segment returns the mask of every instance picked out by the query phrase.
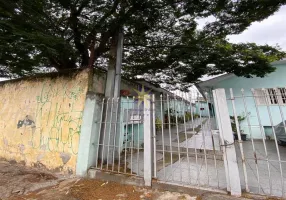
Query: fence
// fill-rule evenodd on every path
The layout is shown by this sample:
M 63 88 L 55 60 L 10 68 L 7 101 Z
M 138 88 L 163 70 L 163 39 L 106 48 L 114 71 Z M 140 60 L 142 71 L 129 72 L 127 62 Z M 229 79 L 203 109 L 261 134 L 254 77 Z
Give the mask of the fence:
M 285 166 L 285 153 L 278 143 L 282 144 L 286 139 L 284 114 L 286 114 L 282 104 L 286 103 L 283 90 L 276 93 L 271 90 L 267 91 L 263 90 L 242 91 L 231 90 L 226 92 L 222 89 L 216 89 L 212 93 L 204 94 L 204 100 L 195 95 L 188 94 L 182 97 L 171 95 L 150 96 L 114 99 L 105 99 L 100 104 L 100 111 L 101 119 L 97 122 L 99 126 L 98 134 L 100 137 L 96 146 L 96 154 L 97 160 L 95 168 L 104 171 L 143 177 L 146 185 L 151 185 L 153 179 L 162 182 L 187 186 L 195 186 L 229 191 L 231 194 L 239 196 L 242 190 L 249 192 L 278 196 L 284 196 L 284 181 L 283 170 Z M 279 138 L 277 132 L 281 133 Z M 277 179 L 281 180 L 279 185 Z

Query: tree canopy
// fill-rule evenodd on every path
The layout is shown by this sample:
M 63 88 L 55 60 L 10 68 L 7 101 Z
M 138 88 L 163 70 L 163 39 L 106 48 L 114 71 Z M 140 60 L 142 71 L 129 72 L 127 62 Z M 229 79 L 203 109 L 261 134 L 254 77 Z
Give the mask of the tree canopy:
M 262 77 L 275 70 L 269 62 L 285 57 L 285 53 L 278 48 L 265 45 L 258 45 L 251 43 L 232 44 L 226 39 L 227 35 L 241 33 L 249 27 L 252 22 L 264 20 L 278 10 L 281 6 L 286 4 L 286 0 L 191 0 L 56 0 L 0 0 L 0 77 L 26 76 L 50 68 L 59 71 L 75 68 L 96 67 L 108 67 L 109 53 L 112 43 L 112 38 L 115 38 L 119 31 L 123 31 L 124 37 L 123 76 L 134 79 L 140 75 L 156 83 L 180 84 L 185 85 L 195 82 L 204 75 L 214 75 L 224 73 L 234 73 L 239 76 L 251 77 L 256 76 Z M 205 27 L 199 29 L 197 21 L 202 18 L 212 18 Z

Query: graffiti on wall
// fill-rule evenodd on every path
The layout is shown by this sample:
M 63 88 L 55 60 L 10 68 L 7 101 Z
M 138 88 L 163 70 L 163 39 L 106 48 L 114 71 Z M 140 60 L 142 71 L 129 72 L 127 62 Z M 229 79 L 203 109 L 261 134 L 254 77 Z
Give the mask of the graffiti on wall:
M 84 105 L 88 84 L 88 73 L 85 70 L 72 79 L 61 77 L 54 79 L 47 78 L 35 81 L 24 81 L 11 83 L 7 83 L 0 88 L 0 156 L 10 160 L 24 161 L 28 164 L 36 163 L 40 163 L 51 169 L 60 168 L 64 170 L 74 170 L 76 163 L 76 159 Z

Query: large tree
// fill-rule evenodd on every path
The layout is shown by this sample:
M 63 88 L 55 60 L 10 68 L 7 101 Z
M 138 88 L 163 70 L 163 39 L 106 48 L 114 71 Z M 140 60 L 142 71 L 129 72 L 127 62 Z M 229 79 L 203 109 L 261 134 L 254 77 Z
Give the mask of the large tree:
M 252 22 L 260 21 L 268 17 L 278 10 L 282 5 L 286 4 L 286 0 L 135 0 L 0 0 L 0 77 L 22 76 L 27 75 L 51 68 L 60 71 L 73 68 L 96 67 L 107 67 L 110 49 L 119 31 L 124 31 L 124 46 L 123 75 L 130 78 L 135 78 L 141 75 L 157 83 L 163 82 L 171 84 L 180 83 L 193 83 L 204 75 L 213 75 L 226 72 L 248 77 L 255 76 L 262 76 L 275 70 L 270 64 L 271 61 L 278 60 L 284 57 L 285 53 L 278 48 L 266 45 L 260 46 L 252 43 L 242 44 L 232 44 L 226 40 L 226 36 L 232 34 L 239 34 L 250 26 Z M 213 20 L 200 30 L 197 25 L 197 19 L 211 17 Z

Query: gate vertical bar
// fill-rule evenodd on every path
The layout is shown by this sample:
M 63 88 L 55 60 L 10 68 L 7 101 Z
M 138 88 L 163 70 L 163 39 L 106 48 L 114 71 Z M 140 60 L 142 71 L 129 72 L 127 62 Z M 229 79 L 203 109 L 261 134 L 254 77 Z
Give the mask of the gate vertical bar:
M 210 131 L 212 143 L 213 152 L 215 169 L 216 173 L 216 178 L 218 182 L 218 189 L 219 187 L 219 179 L 217 165 L 216 150 L 215 146 L 214 137 L 212 131 Z M 211 116 L 210 116 L 211 114 L 209 106 L 209 101 L 210 101 L 209 97 L 210 98 L 208 93 L 206 91 L 205 95 L 207 104 L 207 110 L 208 122 L 208 126 L 209 126 L 208 130 L 211 130 L 212 127 L 211 122 Z
M 156 148 L 156 118 L 155 101 L 155 96 L 153 93 L 152 98 L 152 108 L 151 113 L 152 111 L 153 128 L 153 152 L 154 152 L 153 156 L 154 176 L 156 179 L 157 177 L 157 165 Z
M 110 118 L 108 135 L 108 139 L 107 154 L 107 159 L 106 170 L 110 169 L 109 168 L 108 165 L 109 167 L 109 160 L 110 150 L 111 142 L 110 144 L 111 138 L 111 134 L 112 134 L 111 132 L 113 121 L 114 123 L 113 116 L 114 100 L 114 98 L 112 98 L 111 103 Z
M 163 106 L 163 96 L 161 93 L 160 98 L 161 114 L 162 128 L 161 126 L 162 135 L 162 139 L 163 153 L 162 151 L 163 155 L 163 165 L 164 169 L 163 167 L 164 173 L 164 181 L 166 178 L 166 174 L 165 159 L 165 148 L 164 133 L 164 126 L 166 122 L 165 120 L 164 122 L 163 109 L 164 111 Z
M 228 184 L 228 188 L 233 196 L 241 196 L 241 185 L 240 180 L 237 160 L 235 148 L 234 143 L 234 141 L 229 114 L 228 106 L 227 104 L 225 90 L 223 89 L 217 89 L 213 91 L 213 94 L 216 107 L 216 112 L 218 120 L 220 137 L 224 151 L 225 156 L 224 157 L 224 163 L 226 170 L 226 175 Z M 231 172 L 231 177 L 229 174 L 230 170 Z
M 152 122 L 151 107 L 151 103 L 150 99 L 151 99 L 150 95 L 144 95 L 144 176 L 145 186 L 151 186 L 152 180 L 152 140 L 151 142 L 152 134 Z
M 131 129 L 132 129 L 131 132 L 131 167 L 130 171 L 131 169 L 131 173 L 132 175 L 133 163 L 133 159 L 134 143 L 134 119 L 132 120 Z M 133 96 L 132 103 L 132 112 L 131 116 L 133 117 L 134 116 L 135 102 L 135 96 Z
M 122 145 L 126 146 L 124 148 L 124 173 L 126 173 L 127 169 L 127 152 L 128 144 L 127 146 L 128 138 L 128 133 L 129 117 L 129 111 L 128 113 L 129 107 L 129 98 L 128 95 L 126 99 L 127 99 L 126 103 L 127 107 L 126 112 L 126 118 L 125 127 L 126 127 L 124 131 L 124 139 L 125 143 Z
M 100 135 L 102 127 L 103 122 L 103 118 L 104 106 L 105 98 L 103 98 L 101 108 L 101 117 L 99 125 L 98 133 L 99 137 L 97 145 L 97 155 L 96 164 L 96 168 L 98 168 L 98 162 L 100 155 L 99 156 L 100 152 L 99 153 L 100 149 Z
M 183 111 L 183 115 L 184 131 L 185 134 L 186 148 L 188 168 L 188 182 L 191 183 L 190 165 L 189 152 L 189 139 L 187 133 L 187 129 L 186 125 L 187 121 L 188 121 L 190 120 L 186 119 L 186 107 L 188 106 L 189 102 L 185 102 L 187 98 L 186 97 L 184 92 L 183 96 L 184 102 Z M 188 113 L 188 109 L 187 107 L 187 111 Z
M 195 153 L 196 169 L 197 185 L 200 186 L 200 181 L 199 176 L 200 170 L 199 172 L 198 157 L 198 153 L 196 145 L 195 145 L 194 150 L 195 148 Z M 193 133 L 195 133 L 195 122 L 194 115 L 196 111 L 193 108 L 191 104 L 191 117 L 192 129 Z M 194 99 L 193 93 L 190 93 L 190 99 L 191 103 L 193 103 L 192 102 L 195 98 Z M 194 138 L 194 143 L 196 144 L 196 135 Z
M 120 100 L 119 96 L 116 101 L 116 109 L 115 124 L 115 135 L 113 139 L 114 139 L 113 142 L 113 144 L 114 148 L 112 154 L 113 152 L 112 159 L 113 157 L 112 167 L 112 171 L 114 171 L 114 167 L 115 157 L 116 148 L 118 148 L 118 152 L 120 151 L 119 146 L 119 141 L 118 143 L 118 147 L 116 147 L 117 131 L 118 131 L 117 127 L 120 127 L 120 123 L 118 123 L 118 112 L 120 107 L 119 102 L 119 98 Z
M 169 143 L 170 147 L 169 145 L 170 151 L 171 167 L 171 171 L 173 172 L 173 156 L 172 143 L 171 128 L 170 110 L 170 98 L 168 93 L 167 96 L 167 108 L 168 122 L 169 138 Z M 173 174 L 172 172 L 171 175 L 173 181 L 174 178 Z
M 203 121 L 202 116 L 203 118 L 201 109 L 199 109 L 199 117 L 202 135 L 203 141 L 203 146 L 202 144 L 203 149 L 204 161 L 206 167 L 207 179 L 207 184 L 209 187 L 209 180 L 208 165 L 207 158 L 206 147 L 206 143 L 205 130 L 203 126 L 204 126 L 204 125 Z M 198 99 L 198 104 L 199 104 L 201 108 L 202 106 L 202 102 L 199 98 L 199 94 L 200 96 L 199 92 L 197 95 Z
M 180 176 L 180 182 L 182 182 L 182 172 L 181 157 L 180 145 L 179 132 L 178 116 L 178 112 L 179 104 L 178 106 L 179 99 L 176 98 L 176 95 L 174 98 L 174 107 L 173 107 L 175 114 L 175 124 L 176 128 L 177 144 L 177 151 L 179 160 Z

